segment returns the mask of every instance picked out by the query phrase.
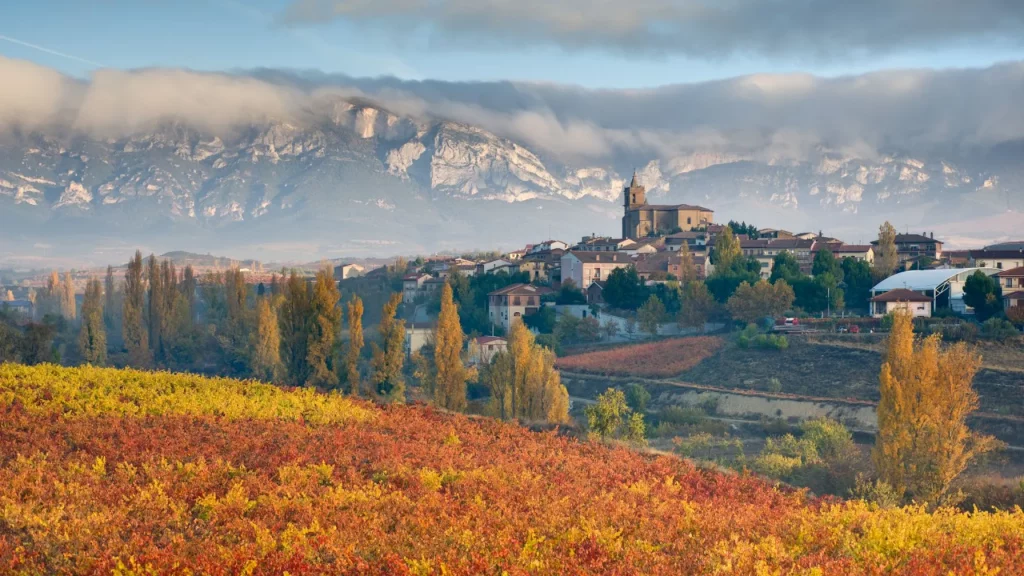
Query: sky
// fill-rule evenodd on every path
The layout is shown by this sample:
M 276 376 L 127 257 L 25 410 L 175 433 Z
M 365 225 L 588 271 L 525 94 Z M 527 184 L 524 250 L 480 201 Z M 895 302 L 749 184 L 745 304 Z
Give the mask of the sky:
M 39 0 L 6 2 L 0 9 L 0 55 L 31 61 L 76 77 L 86 77 L 99 68 L 137 69 L 151 67 L 182 68 L 205 71 L 229 71 L 268 68 L 314 70 L 357 77 L 393 76 L 412 80 L 479 81 L 510 80 L 579 85 L 588 88 L 630 89 L 706 81 L 750 74 L 803 72 L 827 78 L 893 68 L 983 68 L 1000 62 L 1024 60 L 1024 3 L 1013 0 L 864 0 L 858 3 L 838 0 L 626 0 L 126 0 Z

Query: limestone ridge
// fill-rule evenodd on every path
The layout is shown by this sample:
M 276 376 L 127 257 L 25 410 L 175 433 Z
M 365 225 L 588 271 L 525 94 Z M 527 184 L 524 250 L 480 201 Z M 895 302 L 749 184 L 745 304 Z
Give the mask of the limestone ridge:
M 186 221 L 205 226 L 299 215 L 312 209 L 320 219 L 344 219 L 351 209 L 391 211 L 411 197 L 429 200 L 473 200 L 460 205 L 470 212 L 506 202 L 556 201 L 562 209 L 586 199 L 614 215 L 633 165 L 618 166 L 615 161 L 569 162 L 473 126 L 446 121 L 408 118 L 361 103 L 337 102 L 322 120 L 303 126 L 282 122 L 251 126 L 225 134 L 206 134 L 171 123 L 151 132 L 110 139 L 43 133 L 23 134 L 0 141 L 0 213 L 17 206 L 19 213 L 45 222 L 54 215 L 71 213 L 85 218 L 117 209 L 144 207 L 151 216 L 171 223 Z M 945 219 L 1007 208 L 1010 195 L 1024 188 L 1021 170 L 989 165 L 979 161 L 911 158 L 896 154 L 866 161 L 826 151 L 800 161 L 758 158 L 708 151 L 675 158 L 642 159 L 637 174 L 652 200 L 707 205 L 723 215 L 769 207 L 785 213 L 830 217 L 911 210 L 932 210 Z

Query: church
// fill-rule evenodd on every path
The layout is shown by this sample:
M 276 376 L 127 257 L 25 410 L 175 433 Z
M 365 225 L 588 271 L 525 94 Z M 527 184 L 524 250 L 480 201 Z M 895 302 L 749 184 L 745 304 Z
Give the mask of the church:
M 630 185 L 624 189 L 624 214 L 622 220 L 622 238 L 638 238 L 667 233 L 677 229 L 687 231 L 704 228 L 713 223 L 713 211 L 703 207 L 683 204 L 677 205 L 652 205 L 647 203 L 645 187 L 638 184 L 635 172 Z

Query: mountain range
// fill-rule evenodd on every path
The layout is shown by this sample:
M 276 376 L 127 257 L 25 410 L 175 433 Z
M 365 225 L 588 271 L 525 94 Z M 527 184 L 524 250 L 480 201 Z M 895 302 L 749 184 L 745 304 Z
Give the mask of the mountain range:
M 613 235 L 619 230 L 622 187 L 635 170 L 652 203 L 692 203 L 713 208 L 717 220 L 745 220 L 761 226 L 827 232 L 851 242 L 868 242 L 883 219 L 913 231 L 931 231 L 965 245 L 1011 237 L 1024 223 L 1019 207 L 1024 189 L 1024 145 L 1009 143 L 980 152 L 909 155 L 896 150 L 865 159 L 818 147 L 801 158 L 722 152 L 713 148 L 665 158 L 626 153 L 613 160 L 571 160 L 467 122 L 400 114 L 370 101 L 337 97 L 310 122 L 268 120 L 217 130 L 204 130 L 173 121 L 130 135 L 103 137 L 73 130 L 47 129 L 12 131 L 0 139 L 0 261 L 31 263 L 59 257 L 120 262 L 133 247 L 211 251 L 265 260 L 423 253 L 441 250 L 510 248 L 552 237 L 570 241 L 589 233 Z

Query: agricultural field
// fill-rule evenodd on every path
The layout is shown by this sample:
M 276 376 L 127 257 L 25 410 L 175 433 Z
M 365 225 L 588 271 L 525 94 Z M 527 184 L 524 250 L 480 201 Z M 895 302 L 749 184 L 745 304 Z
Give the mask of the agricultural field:
M 559 358 L 555 366 L 562 370 L 603 375 L 634 376 L 653 378 L 664 378 L 675 377 L 696 366 L 706 359 L 714 355 L 723 345 L 722 338 L 702 336 L 703 337 L 681 338 L 614 348 Z
M 265 388 L 255 383 L 131 371 L 0 365 L 0 573 L 237 574 L 821 574 L 1013 574 L 1024 562 L 1024 513 L 930 513 L 917 508 L 875 509 L 863 503 L 816 499 L 753 477 L 699 470 L 684 460 L 574 439 L 556 432 L 536 433 L 509 423 L 445 413 L 421 406 L 379 406 L 330 394 Z

